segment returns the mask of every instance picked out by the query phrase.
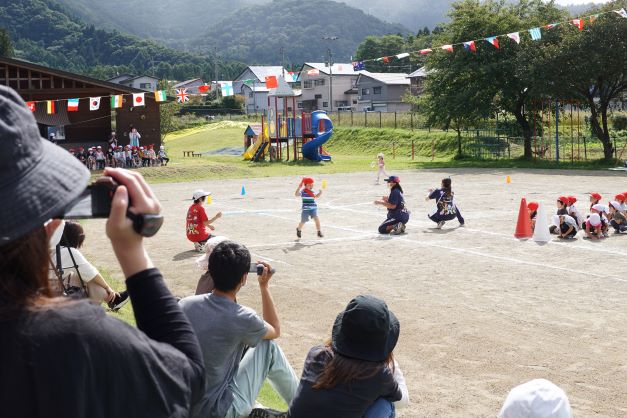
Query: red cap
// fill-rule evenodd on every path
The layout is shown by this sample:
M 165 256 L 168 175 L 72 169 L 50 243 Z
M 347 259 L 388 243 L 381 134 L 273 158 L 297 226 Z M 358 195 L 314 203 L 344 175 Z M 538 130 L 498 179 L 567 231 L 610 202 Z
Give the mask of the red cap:
M 596 200 L 601 200 L 602 198 L 602 197 L 599 193 L 595 192 L 594 193 L 590 193 L 590 196 Z
M 576 197 L 572 196 L 568 196 L 569 204 L 570 205 L 571 205 L 577 202 L 577 201 Z
M 614 200 L 623 202 L 624 201 L 626 197 L 625 194 L 617 194 L 614 198 Z
M 570 201 L 568 197 L 564 196 L 559 196 L 557 200 L 562 202 L 563 204 L 568 205 Z
M 308 177 L 304 177 L 302 181 L 302 183 L 306 185 L 307 184 L 313 184 L 314 182 L 313 178 Z
M 537 211 L 539 204 L 536 202 L 529 202 L 527 206 L 528 210 L 533 211 Z

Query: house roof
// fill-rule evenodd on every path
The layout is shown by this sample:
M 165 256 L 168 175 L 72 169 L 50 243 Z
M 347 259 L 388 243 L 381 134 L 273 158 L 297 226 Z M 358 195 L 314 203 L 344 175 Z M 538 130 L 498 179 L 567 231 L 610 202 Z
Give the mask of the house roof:
M 333 76 L 352 75 L 358 75 L 364 71 L 354 71 L 352 63 L 334 63 L 331 68 Z M 318 63 L 306 62 L 303 66 L 301 72 L 301 76 L 306 70 L 304 68 L 308 66 L 314 69 L 318 69 L 322 73 L 329 74 L 329 66 L 325 63 Z
M 292 90 L 283 77 L 278 77 L 277 81 L 278 87 L 270 90 L 269 96 L 286 97 L 292 97 L 296 96 L 294 90 Z
M 375 80 L 388 85 L 410 85 L 410 81 L 408 78 L 408 74 L 404 73 L 371 73 L 367 71 L 363 71 L 357 80 L 357 85 L 362 77 L 368 77 Z
M 285 76 L 288 72 L 281 66 L 249 66 L 241 72 L 234 80 L 238 80 L 242 74 L 248 70 L 250 70 L 260 82 L 265 82 L 265 76 L 274 76 L 278 77 L 281 76 Z
M 173 88 L 176 88 L 183 87 L 196 81 L 200 81 L 202 84 L 203 82 L 201 78 L 195 78 L 193 79 L 188 80 L 181 82 L 180 82 L 174 85 Z
M 50 74 L 60 77 L 70 78 L 79 81 L 116 92 L 127 93 L 144 93 L 145 90 L 134 88 L 120 84 L 101 80 L 90 77 L 48 67 L 22 60 L 4 57 L 0 57 L 0 63 L 5 63 L 11 65 L 19 66 L 39 72 Z
M 423 77 L 427 77 L 428 72 L 425 66 L 424 66 L 420 68 L 408 75 L 407 74 L 407 78 L 414 78 Z
M 119 82 L 133 78 L 133 75 L 129 74 L 121 74 L 114 77 L 108 79 L 107 81 L 114 82 L 111 80 L 119 80 L 115 83 Z
M 158 77 L 152 76 L 143 74 L 145 75 L 140 75 L 132 77 L 128 79 L 123 80 L 124 82 L 134 80 L 141 78 L 148 78 L 153 79 L 158 81 L 159 79 Z

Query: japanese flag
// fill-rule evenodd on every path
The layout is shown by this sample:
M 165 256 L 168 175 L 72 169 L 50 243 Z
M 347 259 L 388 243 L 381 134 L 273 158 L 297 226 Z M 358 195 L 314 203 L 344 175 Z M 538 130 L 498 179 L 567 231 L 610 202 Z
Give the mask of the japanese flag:
M 144 94 L 146 93 L 137 93 L 133 94 L 133 102 L 132 106 L 145 106 L 145 101 Z
M 99 109 L 100 107 L 100 97 L 91 97 L 90 100 L 90 111 L 94 111 Z

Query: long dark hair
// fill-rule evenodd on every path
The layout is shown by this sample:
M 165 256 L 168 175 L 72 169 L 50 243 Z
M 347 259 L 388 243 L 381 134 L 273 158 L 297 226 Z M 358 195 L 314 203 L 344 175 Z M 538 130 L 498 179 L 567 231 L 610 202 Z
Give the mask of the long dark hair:
M 453 192 L 452 193 L 452 188 L 451 184 L 452 182 L 451 178 L 444 178 L 441 183 L 442 187 L 442 190 L 446 193 L 444 194 L 448 197 L 452 196 Z
M 54 295 L 54 290 L 51 286 L 48 275 L 51 267 L 49 247 L 47 235 L 43 226 L 7 244 L 0 247 L 0 318 L 5 318 L 25 307 L 32 308 L 48 304 Z
M 85 238 L 83 227 L 79 223 L 70 221 L 66 221 L 62 236 L 60 241 L 60 245 L 66 247 L 77 248 L 81 248 Z
M 332 357 L 326 364 L 322 373 L 312 387 L 314 389 L 330 389 L 343 384 L 349 385 L 355 381 L 369 379 L 375 376 L 386 367 L 390 367 L 393 373 L 394 369 L 394 361 L 392 352 L 384 362 L 372 362 L 349 358 L 335 352 L 332 347 L 329 341 L 325 347 L 325 351 Z
M 403 192 L 403 190 L 400 184 L 398 183 L 394 183 L 394 185 L 391 189 L 390 191 L 392 191 L 396 189 L 399 189 L 402 194 Z

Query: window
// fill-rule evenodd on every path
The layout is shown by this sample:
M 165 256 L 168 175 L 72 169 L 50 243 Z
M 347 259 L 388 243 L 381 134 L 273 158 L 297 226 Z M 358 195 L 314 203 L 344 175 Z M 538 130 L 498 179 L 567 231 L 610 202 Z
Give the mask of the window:
M 304 103 L 301 102 L 297 103 L 297 107 L 298 109 L 302 109 L 303 108 L 303 104 Z
M 303 82 L 303 88 L 306 89 L 311 89 L 313 87 L 312 80 L 306 80 L 304 81 Z
M 329 107 L 328 106 L 328 102 L 323 102 L 323 103 L 322 107 L 325 108 Z
M 316 79 L 318 80 L 314 80 L 314 85 L 317 86 L 324 86 L 325 84 L 325 80 L 323 79 Z
M 373 87 L 373 94 L 378 95 L 376 94 L 381 94 L 382 88 L 380 87 Z
M 353 105 L 355 105 L 359 102 L 356 100 L 354 100 L 352 101 Z
M 140 83 L 140 87 L 138 88 L 143 89 L 150 89 L 148 90 L 152 89 L 152 84 L 150 83 Z
M 369 95 L 370 93 L 370 89 L 368 88 L 362 88 L 361 93 L 362 91 L 362 96 Z
M 321 94 L 317 94 L 313 97 L 316 99 L 322 99 L 322 95 Z

